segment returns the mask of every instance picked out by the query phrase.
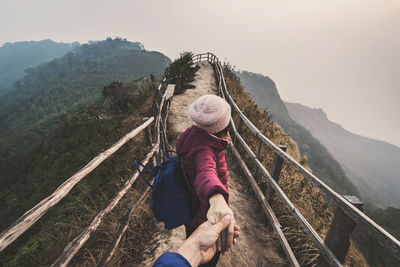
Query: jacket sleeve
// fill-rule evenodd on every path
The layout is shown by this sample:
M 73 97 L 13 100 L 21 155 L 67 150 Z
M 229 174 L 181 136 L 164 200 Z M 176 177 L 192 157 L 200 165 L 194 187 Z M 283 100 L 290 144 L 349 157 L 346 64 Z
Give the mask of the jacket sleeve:
M 181 255 L 177 253 L 167 252 L 166 252 L 160 256 L 153 265 L 153 267 L 191 267 L 191 264 Z
M 197 154 L 195 158 L 196 174 L 195 178 L 193 182 L 195 192 L 201 203 L 208 203 L 208 199 L 215 193 L 221 193 L 224 197 L 228 203 L 229 194 L 226 188 L 222 183 L 219 178 L 217 172 L 216 157 L 216 153 L 210 149 L 201 149 Z

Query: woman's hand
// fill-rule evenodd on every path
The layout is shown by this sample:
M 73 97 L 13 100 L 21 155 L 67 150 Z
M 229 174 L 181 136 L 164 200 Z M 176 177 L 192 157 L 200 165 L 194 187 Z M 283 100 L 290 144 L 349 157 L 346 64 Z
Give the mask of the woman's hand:
M 232 210 L 228 206 L 222 194 L 215 194 L 209 198 L 210 207 L 207 213 L 207 219 L 211 224 L 215 224 L 223 219 L 227 214 L 232 218 L 229 225 L 226 229 L 222 231 L 217 241 L 217 247 L 218 251 L 226 252 L 230 250 L 232 246 L 235 243 L 234 240 L 235 222 Z M 239 228 L 237 225 L 236 227 L 238 230 Z

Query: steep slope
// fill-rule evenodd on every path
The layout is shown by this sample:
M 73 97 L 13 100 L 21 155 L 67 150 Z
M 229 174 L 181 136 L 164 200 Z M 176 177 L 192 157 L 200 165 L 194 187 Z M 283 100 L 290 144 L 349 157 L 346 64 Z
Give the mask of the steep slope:
M 291 117 L 297 122 L 309 130 L 329 151 L 339 162 L 346 171 L 347 175 L 356 186 L 360 193 L 364 201 L 367 201 L 376 206 L 385 207 L 391 206 L 400 208 L 400 164 L 400 148 L 385 142 L 365 137 L 351 133 L 339 125 L 329 120 L 323 109 L 313 109 L 300 104 L 290 103 L 285 103 Z
M 79 43 L 58 43 L 48 39 L 47 40 L 37 41 L 30 41 L 10 43 L 6 43 L 0 47 L 0 96 L 4 95 L 8 92 L 13 89 L 13 83 L 24 76 L 24 70 L 52 60 L 52 59 L 60 57 L 79 45 Z M 14 86 L 18 88 L 18 81 Z
M 261 109 L 266 110 L 273 120 L 277 122 L 284 130 L 288 134 L 294 139 L 299 146 L 301 153 L 307 157 L 307 163 L 315 174 L 330 186 L 340 193 L 353 194 L 357 194 L 357 190 L 347 177 L 339 164 L 331 155 L 325 147 L 316 139 L 312 136 L 310 132 L 291 118 L 283 102 L 280 97 L 275 84 L 270 78 L 259 74 L 244 71 L 237 73 L 244 86 Z

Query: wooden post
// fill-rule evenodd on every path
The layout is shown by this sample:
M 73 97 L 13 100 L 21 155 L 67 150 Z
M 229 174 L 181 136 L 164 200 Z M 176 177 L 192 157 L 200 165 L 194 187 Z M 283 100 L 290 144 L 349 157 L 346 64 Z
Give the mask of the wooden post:
M 145 140 L 147 148 L 152 148 L 153 146 L 153 139 L 151 135 L 151 123 L 146 129 L 144 133 Z M 144 117 L 143 120 L 144 123 L 150 119 L 148 117 Z M 156 166 L 155 161 L 154 161 L 151 162 L 153 168 L 154 167 Z M 155 158 L 154 156 L 151 158 Z
M 257 154 L 256 155 L 257 159 L 260 159 L 260 155 L 261 151 L 262 143 L 261 139 L 259 139 L 257 150 Z M 254 172 L 254 178 L 257 179 L 258 168 L 256 164 L 255 163 Z
M 160 119 L 160 151 L 160 157 L 163 162 L 165 159 L 164 151 L 166 150 L 166 146 L 164 128 L 164 123 L 162 117 Z
M 356 225 L 356 223 L 342 211 L 338 206 L 335 211 L 333 219 L 325 239 L 325 242 L 341 263 L 344 263 L 350 244 L 350 237 L 352 232 Z M 357 208 L 361 210 L 363 203 L 355 196 L 342 195 L 343 197 Z M 324 258 L 320 256 L 317 262 L 317 266 L 328 266 Z
M 283 163 L 283 159 L 276 153 L 275 152 L 275 157 L 273 163 L 272 169 L 271 171 L 271 175 L 276 182 L 278 183 L 280 176 L 281 171 Z M 272 204 L 272 201 L 274 193 L 273 189 L 269 186 L 267 186 L 267 189 L 265 193 L 266 200 L 270 203 L 268 204 Z M 287 148 L 286 145 L 279 145 L 279 148 L 286 152 Z
M 239 115 L 239 120 L 237 129 L 237 133 L 240 134 L 243 122 L 242 123 L 242 119 Z M 233 142 L 234 145 L 236 145 L 237 140 L 237 136 L 235 135 Z
M 150 125 L 146 128 L 145 133 L 145 139 L 146 145 L 148 148 L 152 147 L 153 140 L 152 139 L 151 131 L 151 127 Z M 149 119 L 148 117 L 144 117 L 143 120 L 143 122 L 145 122 Z

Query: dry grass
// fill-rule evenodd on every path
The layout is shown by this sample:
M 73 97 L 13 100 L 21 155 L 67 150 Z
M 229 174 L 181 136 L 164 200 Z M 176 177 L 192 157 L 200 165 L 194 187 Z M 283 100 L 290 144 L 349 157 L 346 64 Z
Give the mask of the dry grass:
M 287 164 L 284 164 L 282 170 L 279 183 L 283 190 L 292 202 L 300 211 L 307 220 L 320 235 L 324 238 L 331 222 L 333 215 L 332 209 L 324 200 L 318 190 L 300 174 Z M 228 90 L 232 97 L 236 99 L 236 103 L 248 118 L 271 140 L 277 144 L 283 144 L 287 146 L 287 153 L 304 166 L 308 160 L 301 156 L 297 144 L 284 132 L 280 126 L 273 122 L 266 112 L 261 111 L 241 84 L 239 79 L 234 73 L 229 65 L 224 65 L 224 74 Z M 303 266 L 314 266 L 319 255 L 319 251 L 287 209 L 282 201 L 278 197 L 274 197 L 272 206 L 279 220 L 283 227 L 282 229 L 299 262 Z M 260 161 L 271 171 L 274 154 L 267 146 L 263 145 L 261 151 Z M 348 257 L 353 263 L 356 262 L 356 266 L 366 266 L 366 262 L 358 250 L 352 245 L 349 251 Z M 242 131 L 242 136 L 246 141 L 254 152 L 256 152 L 258 141 L 250 131 L 243 124 Z M 244 158 L 251 171 L 255 169 L 254 163 L 244 150 L 239 148 L 241 155 L 245 155 Z M 261 189 L 265 192 L 267 185 L 265 178 L 259 176 L 255 176 Z M 238 127 L 238 117 L 235 113 L 234 120 Z M 349 264 L 348 258 L 345 264 Z

